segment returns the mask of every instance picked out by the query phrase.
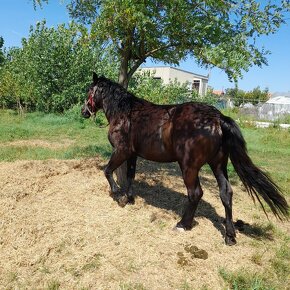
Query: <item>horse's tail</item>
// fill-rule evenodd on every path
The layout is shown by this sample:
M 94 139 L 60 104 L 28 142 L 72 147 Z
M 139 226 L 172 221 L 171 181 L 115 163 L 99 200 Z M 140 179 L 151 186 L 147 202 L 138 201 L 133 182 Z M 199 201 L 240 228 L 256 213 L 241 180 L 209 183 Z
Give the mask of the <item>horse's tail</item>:
M 234 167 L 234 168 L 249 194 L 254 200 L 257 199 L 261 205 L 266 215 L 264 207 L 260 199 L 261 196 L 267 204 L 268 204 L 275 216 L 282 220 L 283 217 L 289 216 L 289 207 L 279 187 L 273 182 L 269 176 L 255 165 L 253 163 L 247 153 L 246 143 L 238 126 L 234 120 L 229 117 L 223 116 L 221 118 L 221 124 L 223 135 L 223 146 L 226 146 L 230 156 L 230 159 Z

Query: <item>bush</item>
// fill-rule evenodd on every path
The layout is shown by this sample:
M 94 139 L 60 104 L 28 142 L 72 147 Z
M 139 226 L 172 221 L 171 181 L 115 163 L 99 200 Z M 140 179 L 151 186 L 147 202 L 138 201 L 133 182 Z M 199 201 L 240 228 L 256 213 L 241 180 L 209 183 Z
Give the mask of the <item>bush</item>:
M 29 37 L 22 42 L 22 48 L 15 48 L 8 51 L 7 56 L 7 60 L 1 70 L 1 77 L 0 92 L 0 99 L 2 107 L 11 108 L 15 107 L 18 103 L 30 110 L 37 110 L 47 112 L 62 112 L 83 101 L 86 96 L 87 87 L 91 80 L 92 71 L 104 74 L 110 77 L 115 77 L 116 73 L 116 68 L 108 53 L 102 49 L 100 45 L 91 39 L 88 35 L 87 29 L 83 26 L 72 23 L 67 27 L 63 24 L 55 28 L 47 28 L 44 20 L 31 28 Z

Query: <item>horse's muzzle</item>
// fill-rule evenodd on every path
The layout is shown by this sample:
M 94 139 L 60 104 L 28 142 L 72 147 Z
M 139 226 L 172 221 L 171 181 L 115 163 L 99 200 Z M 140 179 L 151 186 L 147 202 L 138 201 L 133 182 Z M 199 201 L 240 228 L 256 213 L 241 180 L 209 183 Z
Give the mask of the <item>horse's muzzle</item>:
M 82 117 L 86 118 L 90 118 L 90 117 L 92 114 L 87 105 L 85 104 L 84 104 L 81 110 L 81 113 Z

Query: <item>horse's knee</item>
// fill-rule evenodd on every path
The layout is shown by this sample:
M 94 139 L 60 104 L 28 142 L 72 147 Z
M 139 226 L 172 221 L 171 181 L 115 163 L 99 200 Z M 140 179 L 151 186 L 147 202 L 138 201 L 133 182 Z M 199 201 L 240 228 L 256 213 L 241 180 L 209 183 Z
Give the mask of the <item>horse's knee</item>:
M 190 191 L 188 192 L 188 196 L 189 202 L 193 203 L 197 202 L 201 199 L 203 195 L 203 191 L 201 187 L 199 185 L 194 191 Z

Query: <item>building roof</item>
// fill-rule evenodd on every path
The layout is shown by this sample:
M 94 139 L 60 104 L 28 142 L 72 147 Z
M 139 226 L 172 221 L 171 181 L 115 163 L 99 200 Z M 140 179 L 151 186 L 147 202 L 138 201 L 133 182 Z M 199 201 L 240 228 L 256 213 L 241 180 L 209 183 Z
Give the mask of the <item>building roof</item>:
M 191 74 L 194 76 L 208 80 L 209 78 L 209 76 L 206 76 L 199 74 L 184 70 L 179 68 L 168 66 L 149 66 L 147 67 L 141 67 L 141 69 L 149 69 L 164 68 L 168 68 L 179 71 Z
M 225 94 L 226 93 L 222 90 L 213 90 L 212 93 L 216 95 L 221 96 Z
M 272 104 L 290 104 L 290 97 L 286 96 L 276 96 L 271 98 L 265 103 Z

